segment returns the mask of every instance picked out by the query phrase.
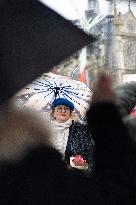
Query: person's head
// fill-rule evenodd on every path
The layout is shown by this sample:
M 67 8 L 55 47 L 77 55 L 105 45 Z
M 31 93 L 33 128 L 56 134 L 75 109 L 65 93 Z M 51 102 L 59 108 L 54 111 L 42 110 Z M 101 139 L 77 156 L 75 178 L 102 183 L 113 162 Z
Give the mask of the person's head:
M 124 116 L 123 120 L 128 129 L 130 136 L 136 147 L 136 117 L 133 117 L 129 115 L 125 117 Z
M 73 103 L 66 99 L 62 98 L 58 98 L 54 100 L 52 104 L 52 116 L 57 122 L 62 123 L 67 121 L 72 115 L 73 109 L 74 111 L 74 107 Z

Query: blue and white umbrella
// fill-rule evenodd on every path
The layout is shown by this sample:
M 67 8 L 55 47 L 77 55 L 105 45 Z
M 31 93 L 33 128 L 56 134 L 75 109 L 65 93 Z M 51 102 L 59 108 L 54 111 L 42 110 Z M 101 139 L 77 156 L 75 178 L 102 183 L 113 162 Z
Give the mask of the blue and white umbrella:
M 65 76 L 57 75 L 50 72 L 51 73 L 46 73 L 42 75 L 42 76 L 35 80 L 29 85 L 17 94 L 17 100 L 21 100 L 23 106 L 32 108 L 45 112 L 50 112 L 51 110 L 51 105 L 54 99 L 60 97 L 65 98 L 72 102 L 73 103 L 75 107 L 75 111 L 78 115 L 80 118 L 84 118 L 91 101 L 92 91 L 83 83 L 79 81 L 73 80 Z

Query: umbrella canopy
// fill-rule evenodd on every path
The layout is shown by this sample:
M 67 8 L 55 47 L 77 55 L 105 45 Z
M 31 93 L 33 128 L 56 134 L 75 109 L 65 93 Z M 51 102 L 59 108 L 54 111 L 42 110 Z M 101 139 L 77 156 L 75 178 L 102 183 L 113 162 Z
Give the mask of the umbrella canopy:
M 94 39 L 94 36 L 89 36 L 82 31 L 76 27 L 69 21 L 63 18 L 59 15 L 41 3 L 37 0 L 0 0 L 0 18 L 1 22 L 0 31 L 0 91 L 0 103 L 1 103 L 8 99 L 20 89 L 27 84 L 43 73 L 49 71 L 49 69 L 56 65 L 73 53 L 87 44 L 91 43 Z
M 67 77 L 59 75 L 54 74 L 50 72 L 51 73 L 46 73 L 44 74 L 39 78 L 32 82 L 32 83 L 17 94 L 17 99 L 22 101 L 23 106 L 29 107 L 45 112 L 50 112 L 51 110 L 51 106 L 54 99 L 59 97 L 61 98 L 65 98 L 72 102 L 73 103 L 75 107 L 75 111 L 78 115 L 81 118 L 79 119 L 84 118 L 88 108 L 89 108 L 90 103 L 92 94 L 91 90 L 83 83 L 79 81 L 73 80 Z

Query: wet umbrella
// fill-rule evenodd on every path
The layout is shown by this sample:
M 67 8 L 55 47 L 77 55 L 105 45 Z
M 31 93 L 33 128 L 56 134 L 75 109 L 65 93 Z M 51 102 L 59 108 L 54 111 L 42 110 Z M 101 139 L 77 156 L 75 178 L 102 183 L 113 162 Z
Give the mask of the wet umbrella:
M 0 94 L 0 103 L 1 103 L 8 99 L 16 92 L 21 88 L 30 82 L 43 73 L 49 71 L 49 69 L 56 65 L 70 55 L 87 44 L 94 40 L 94 36 L 89 36 L 79 29 L 74 26 L 70 21 L 66 20 L 56 13 L 41 3 L 37 0 L 0 0 L 0 19 L 1 23 L 0 30 Z
M 52 101 L 56 98 L 57 98 L 59 97 L 69 99 L 67 100 L 72 101 L 75 106 L 75 111 L 78 115 L 80 118 L 84 118 L 87 110 L 89 107 L 91 99 L 92 92 L 91 91 L 85 84 L 79 81 L 73 80 L 72 79 L 65 76 L 57 75 L 50 72 L 51 73 L 46 73 L 34 81 L 32 83 L 17 94 L 17 98 L 18 100 L 22 100 L 22 104 L 23 106 L 32 108 L 45 112 L 50 112 L 51 110 Z

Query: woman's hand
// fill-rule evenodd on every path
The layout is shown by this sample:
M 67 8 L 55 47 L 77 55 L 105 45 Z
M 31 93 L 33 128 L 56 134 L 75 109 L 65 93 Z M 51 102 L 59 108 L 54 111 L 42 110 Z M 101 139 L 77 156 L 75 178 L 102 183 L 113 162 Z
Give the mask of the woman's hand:
M 71 157 L 70 162 L 71 167 L 73 167 L 79 169 L 87 170 L 88 168 L 88 163 L 85 161 L 87 160 L 85 160 L 79 155 L 78 155 L 74 157 Z
M 81 166 L 86 168 L 87 166 L 88 168 L 88 163 L 85 161 L 79 161 L 75 159 L 73 159 L 72 162 L 73 162 L 75 166 Z

